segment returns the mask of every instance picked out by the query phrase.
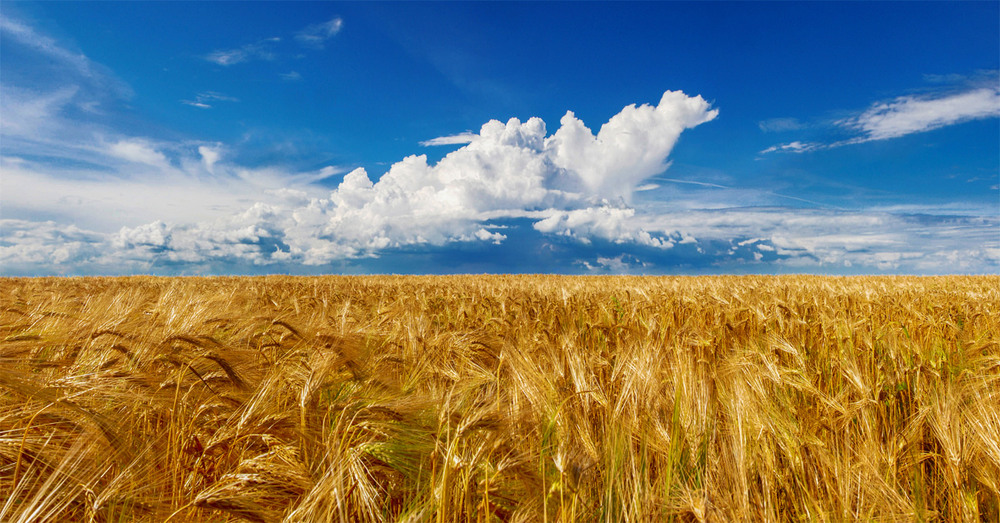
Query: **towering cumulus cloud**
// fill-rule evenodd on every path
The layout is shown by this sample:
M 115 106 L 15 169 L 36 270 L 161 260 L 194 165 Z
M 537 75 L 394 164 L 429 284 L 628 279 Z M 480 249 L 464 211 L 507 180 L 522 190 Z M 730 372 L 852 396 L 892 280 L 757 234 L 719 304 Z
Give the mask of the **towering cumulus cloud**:
M 719 110 L 710 110 L 707 102 L 699 96 L 690 98 L 680 91 L 667 91 L 656 107 L 629 105 L 603 125 L 596 136 L 570 111 L 561 120 L 561 128 L 545 142 L 545 151 L 556 166 L 567 171 L 579 181 L 585 191 L 592 195 L 605 198 L 623 198 L 628 201 L 633 190 L 645 179 L 667 169 L 666 160 L 682 131 L 712 120 L 717 116 Z
M 561 120 L 561 127 L 548 137 L 545 123 L 537 117 L 523 122 L 513 117 L 506 124 L 493 120 L 483 125 L 478 135 L 468 136 L 469 143 L 431 166 L 424 155 L 406 157 L 373 184 L 363 168 L 349 173 L 328 200 L 314 202 L 312 212 L 327 215 L 321 236 L 361 251 L 418 243 L 433 243 L 479 239 L 502 240 L 502 234 L 485 232 L 482 225 L 491 218 L 535 216 L 546 216 L 557 210 L 578 208 L 604 200 L 629 200 L 633 191 L 642 181 L 667 169 L 667 158 L 682 131 L 713 119 L 718 113 L 701 96 L 690 97 L 681 92 L 665 92 L 658 105 L 629 105 L 603 125 L 596 135 L 569 111 Z

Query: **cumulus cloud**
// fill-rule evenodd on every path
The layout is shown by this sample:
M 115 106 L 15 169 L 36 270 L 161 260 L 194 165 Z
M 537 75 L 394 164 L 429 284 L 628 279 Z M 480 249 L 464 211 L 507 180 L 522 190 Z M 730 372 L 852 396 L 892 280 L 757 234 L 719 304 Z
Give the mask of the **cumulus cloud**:
M 524 122 L 512 117 L 506 124 L 495 120 L 484 124 L 478 134 L 465 136 L 469 143 L 444 157 L 437 165 L 428 164 L 426 155 L 409 156 L 392 167 L 374 183 L 363 168 L 350 172 L 329 198 L 318 199 L 295 213 L 296 223 L 320 227 L 320 237 L 334 239 L 354 253 L 373 253 L 386 248 L 418 244 L 436 245 L 472 238 L 484 239 L 482 224 L 494 219 L 540 213 L 554 216 L 555 210 L 587 206 L 591 201 L 627 199 L 639 183 L 667 168 L 666 160 L 681 131 L 712 119 L 717 113 L 700 97 L 690 97 L 679 92 L 666 92 L 657 106 L 628 106 L 608 121 L 596 136 L 570 112 L 563 117 L 561 127 L 549 137 L 543 120 L 534 117 Z M 488 239 L 499 242 L 501 235 L 491 234 Z M 590 158 L 592 163 L 580 163 L 579 156 Z
M 574 238 L 588 244 L 593 237 L 616 243 L 632 243 L 662 249 L 668 249 L 674 246 L 675 241 L 664 235 L 651 233 L 635 221 L 635 208 L 617 208 L 604 206 L 556 212 L 550 216 L 534 223 L 533 227 L 540 232 L 565 236 Z
M 641 272 L 651 265 L 630 254 L 624 253 L 614 257 L 609 257 L 597 256 L 595 263 L 585 260 L 581 260 L 576 263 L 581 265 L 591 272 L 606 272 L 614 274 L 628 274 L 636 272 Z
M 31 274 L 40 267 L 47 273 L 61 274 L 60 267 L 67 269 L 85 264 L 91 260 L 98 260 L 99 265 L 105 260 L 99 260 L 107 251 L 102 249 L 106 240 L 104 235 L 80 229 L 74 225 L 58 224 L 52 221 L 35 222 L 23 220 L 0 219 L 0 269 L 7 274 Z
M 560 128 L 545 144 L 554 165 L 573 173 L 585 191 L 607 197 L 621 197 L 628 201 L 634 188 L 647 178 L 667 169 L 666 159 L 682 131 L 712 120 L 718 115 L 718 109 L 711 109 L 708 103 L 699 96 L 689 97 L 680 91 L 667 91 L 657 105 L 628 106 L 603 125 L 596 136 L 571 111 L 562 118 Z
M 327 41 L 338 33 L 343 28 L 343 21 L 340 17 L 335 17 L 330 20 L 325 22 L 311 25 L 301 30 L 295 35 L 295 39 L 304 46 L 318 49 L 322 49 Z
M 432 165 L 425 155 L 408 156 L 374 181 L 363 168 L 348 172 L 335 190 L 322 196 L 314 182 L 343 172 L 332 165 L 313 173 L 272 173 L 265 169 L 251 171 L 227 162 L 220 144 L 197 144 L 183 147 L 125 136 L 99 145 L 108 159 L 129 164 L 130 178 L 64 182 L 39 173 L 31 162 L 5 165 L 3 178 L 25 183 L 13 196 L 35 208 L 66 211 L 65 198 L 72 197 L 81 214 L 106 199 L 101 190 L 115 185 L 114 193 L 127 195 L 112 202 L 121 209 L 133 202 L 150 202 L 132 210 L 133 216 L 160 216 L 152 225 L 131 224 L 118 232 L 115 249 L 173 261 L 246 256 L 249 263 L 264 263 L 287 259 L 306 264 L 323 264 L 339 259 L 374 256 L 387 249 L 464 242 L 502 243 L 507 236 L 496 231 L 496 220 L 525 218 L 543 220 L 538 230 L 576 223 L 578 213 L 606 212 L 591 206 L 602 201 L 626 202 L 643 180 L 666 169 L 669 154 L 681 131 L 712 119 L 717 113 L 701 98 L 667 91 L 657 105 L 628 106 L 608 121 L 596 135 L 571 113 L 563 117 L 561 127 L 550 136 L 542 119 L 488 121 L 466 144 Z M 620 239 L 665 248 L 671 241 L 640 232 Z M 613 237 L 617 232 L 610 223 L 606 226 L 597 225 L 576 234 Z M 198 213 L 189 209 L 199 203 L 197 195 L 209 195 Z M 247 201 L 243 213 L 232 212 L 240 201 Z M 220 194 L 230 194 L 228 201 L 211 201 Z M 577 156 L 591 158 L 591 164 L 579 163 Z M 204 219 L 190 221 L 196 213 Z M 621 208 L 612 213 L 635 211 Z M 283 184 L 292 189 L 278 191 Z
M 625 212 L 574 213 L 571 218 L 536 221 L 537 239 L 514 246 L 493 246 L 497 249 L 533 250 L 557 239 L 582 245 L 583 249 L 565 249 L 559 268 L 576 263 L 593 272 L 672 271 L 678 262 L 700 267 L 757 271 L 766 263 L 769 270 L 822 272 L 989 273 L 1000 270 L 1000 241 L 995 234 L 1000 222 L 996 217 L 968 216 L 964 217 L 809 210 L 785 208 L 744 208 L 656 214 Z M 306 202 L 304 206 L 255 204 L 244 212 L 218 220 L 187 224 L 170 224 L 158 221 L 109 233 L 99 233 L 53 222 L 0 220 L 0 264 L 6 274 L 57 273 L 66 270 L 126 273 L 165 271 L 172 267 L 186 273 L 198 273 L 212 267 L 245 271 L 252 267 L 328 265 L 334 261 L 374 255 L 334 235 L 316 202 Z M 495 243 L 504 241 L 504 234 L 481 227 L 454 241 Z M 674 244 L 670 249 L 646 242 L 650 236 Z M 392 240 L 388 234 L 382 238 L 387 248 Z M 516 263 L 504 270 L 518 270 Z M 583 235 L 588 226 L 593 236 Z
M 838 270 L 847 267 L 885 271 L 924 272 L 991 272 L 1000 268 L 1000 241 L 995 232 L 1000 226 L 997 216 L 960 216 L 781 208 L 735 208 L 676 212 L 640 213 L 606 210 L 602 212 L 574 212 L 571 217 L 537 222 L 535 227 L 549 233 L 587 240 L 575 231 L 590 231 L 592 238 L 600 237 L 617 244 L 629 243 L 654 247 L 660 246 L 648 242 L 648 238 L 669 242 L 676 249 L 686 246 L 696 249 L 698 257 L 716 264 L 767 262 L 790 268 Z

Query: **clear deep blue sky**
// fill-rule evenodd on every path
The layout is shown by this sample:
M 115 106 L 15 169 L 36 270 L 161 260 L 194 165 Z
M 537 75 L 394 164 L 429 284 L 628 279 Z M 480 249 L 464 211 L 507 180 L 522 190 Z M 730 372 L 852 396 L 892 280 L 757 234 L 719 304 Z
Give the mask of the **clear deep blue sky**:
M 550 272 L 565 273 L 997 273 L 1000 267 L 1000 2 L 620 3 L 2 2 L 0 34 L 0 274 L 153 274 Z

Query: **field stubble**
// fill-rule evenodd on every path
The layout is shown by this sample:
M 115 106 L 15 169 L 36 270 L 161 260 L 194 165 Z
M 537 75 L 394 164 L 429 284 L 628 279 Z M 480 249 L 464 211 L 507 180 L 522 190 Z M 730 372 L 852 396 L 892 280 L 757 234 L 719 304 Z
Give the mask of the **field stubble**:
M 679 278 L 511 276 L 349 277 L 0 279 L 0 520 L 7 521 L 498 521 L 998 521 L 1000 514 L 1000 277 L 715 277 Z

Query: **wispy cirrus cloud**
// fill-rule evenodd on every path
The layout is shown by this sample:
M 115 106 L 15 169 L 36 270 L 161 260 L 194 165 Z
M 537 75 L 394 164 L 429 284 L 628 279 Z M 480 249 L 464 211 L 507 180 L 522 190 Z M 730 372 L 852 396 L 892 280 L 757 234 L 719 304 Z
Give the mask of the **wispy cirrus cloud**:
M 209 109 L 213 107 L 212 103 L 217 102 L 239 102 L 237 98 L 210 91 L 208 92 L 198 93 L 194 100 L 181 100 L 181 103 L 203 109 Z
M 267 61 L 277 60 L 282 53 L 279 48 L 284 39 L 276 36 L 262 39 L 239 47 L 224 49 L 218 49 L 206 54 L 203 58 L 212 63 L 226 67 L 258 60 Z M 343 21 L 339 16 L 325 22 L 310 25 L 295 33 L 294 40 L 303 47 L 318 50 L 323 49 L 328 41 L 340 31 L 343 25 Z M 287 79 L 298 79 L 298 77 L 290 78 L 286 75 L 298 75 L 293 72 L 282 76 Z
M 36 32 L 32 27 L 21 21 L 0 15 L 0 34 L 32 48 L 37 52 L 57 61 L 70 65 L 80 74 L 86 76 L 93 76 L 93 63 L 83 54 L 69 51 L 49 36 Z
M 327 21 L 311 25 L 301 30 L 295 35 L 295 39 L 303 46 L 318 49 L 322 49 L 328 40 L 340 32 L 343 26 L 343 20 L 339 17 L 335 17 Z
M 858 131 L 862 134 L 856 141 L 884 140 L 927 131 L 972 120 L 996 117 L 1000 116 L 1000 87 L 980 88 L 938 97 L 921 97 L 909 96 L 899 97 L 889 102 L 878 103 L 857 116 L 839 121 L 839 125 L 845 128 Z
M 128 97 L 132 95 L 131 88 L 113 75 L 109 69 L 93 61 L 84 54 L 70 49 L 53 38 L 37 31 L 25 22 L 0 14 L 0 34 L 8 45 L 15 43 L 25 47 L 46 59 L 38 65 L 45 64 L 49 67 L 68 72 L 82 83 L 90 84 L 97 88 L 111 91 L 114 96 Z
M 832 125 L 842 131 L 853 133 L 853 137 L 827 142 L 805 142 L 798 140 L 787 143 L 774 145 L 762 150 L 761 154 L 780 152 L 789 153 L 802 153 L 868 142 L 892 139 L 933 130 L 974 120 L 1000 117 L 1000 86 L 973 85 L 957 91 L 941 92 L 921 96 L 909 95 L 874 104 L 867 109 L 852 116 L 834 121 Z M 774 119 L 761 123 L 761 129 L 766 131 L 777 130 L 773 125 Z
M 797 141 L 794 141 L 789 143 L 772 146 L 761 151 L 761 154 L 765 154 L 775 152 L 781 152 L 802 153 L 807 152 L 825 147 L 829 147 L 822 144 Z
M 211 52 L 203 57 L 204 59 L 221 66 L 230 66 L 255 60 L 262 60 L 269 61 L 273 60 L 278 56 L 274 46 L 282 40 L 278 37 L 270 37 L 237 48 L 217 50 Z

